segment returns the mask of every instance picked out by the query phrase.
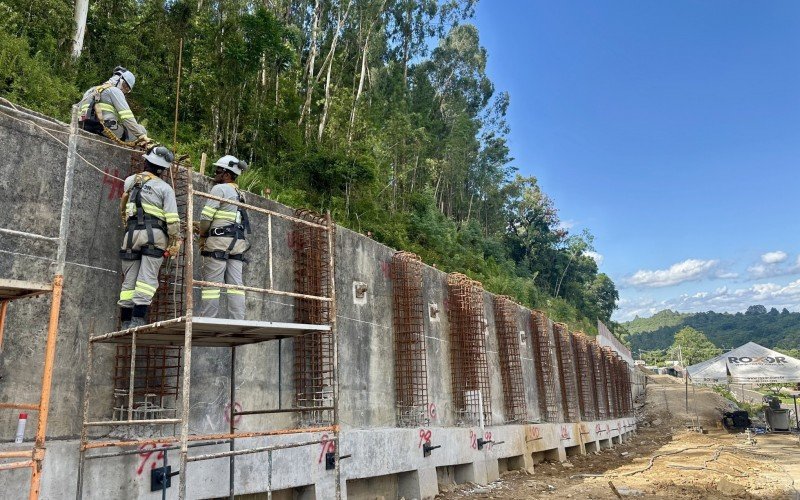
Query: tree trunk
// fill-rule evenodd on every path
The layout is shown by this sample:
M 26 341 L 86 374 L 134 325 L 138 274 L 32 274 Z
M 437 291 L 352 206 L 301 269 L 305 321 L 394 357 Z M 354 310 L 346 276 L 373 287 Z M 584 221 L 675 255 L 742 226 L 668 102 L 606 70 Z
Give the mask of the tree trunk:
M 75 0 L 74 24 L 74 28 L 72 52 L 72 56 L 73 60 L 77 60 L 80 56 L 82 52 L 88 14 L 89 0 Z
M 309 49 L 309 59 L 306 66 L 305 73 L 307 77 L 306 97 L 297 126 L 301 126 L 308 112 L 309 112 L 312 99 L 314 84 L 314 69 L 317 52 L 317 42 L 319 26 L 320 8 L 320 0 L 316 0 L 313 12 L 311 39 Z

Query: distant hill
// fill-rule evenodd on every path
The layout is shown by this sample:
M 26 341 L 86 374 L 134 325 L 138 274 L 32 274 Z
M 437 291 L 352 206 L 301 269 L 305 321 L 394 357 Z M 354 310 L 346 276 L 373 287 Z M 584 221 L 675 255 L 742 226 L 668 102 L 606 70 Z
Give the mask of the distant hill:
M 779 311 L 774 308 L 768 310 L 762 305 L 749 306 L 745 313 L 717 313 L 712 311 L 700 313 L 680 313 L 666 309 L 648 318 L 638 318 L 623 324 L 630 334 L 628 339 L 635 354 L 640 350 L 666 349 L 672 345 L 675 333 L 685 326 L 690 326 L 704 333 L 717 347 L 730 349 L 752 341 L 769 348 L 792 349 L 800 348 L 800 313 L 792 313 L 785 309 Z

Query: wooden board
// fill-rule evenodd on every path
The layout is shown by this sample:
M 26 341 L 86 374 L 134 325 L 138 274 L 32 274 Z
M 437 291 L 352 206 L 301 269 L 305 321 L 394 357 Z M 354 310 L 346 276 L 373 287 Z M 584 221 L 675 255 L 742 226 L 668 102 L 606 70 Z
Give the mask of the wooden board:
M 48 293 L 52 291 L 52 284 L 6 279 L 0 279 L 0 300 L 13 300 L 25 297 Z
M 316 332 L 321 333 L 330 331 L 330 325 L 318 325 L 291 323 L 223 319 L 218 318 L 194 317 L 192 323 L 192 342 L 193 346 L 214 347 L 230 347 L 286 338 L 291 338 L 302 335 Z M 186 321 L 182 318 L 180 321 L 163 324 L 156 324 L 138 328 L 136 337 L 137 345 L 160 345 L 183 346 Z M 104 343 L 131 344 L 131 334 L 121 336 L 113 337 L 99 341 Z

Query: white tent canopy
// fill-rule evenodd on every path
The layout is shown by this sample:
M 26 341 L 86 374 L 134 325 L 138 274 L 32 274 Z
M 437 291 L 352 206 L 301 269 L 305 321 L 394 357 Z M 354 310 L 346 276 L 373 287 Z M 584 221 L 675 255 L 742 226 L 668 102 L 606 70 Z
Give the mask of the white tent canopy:
M 744 345 L 706 361 L 687 367 L 689 375 L 693 382 L 703 384 L 724 384 L 728 383 L 745 384 L 790 383 L 800 382 L 800 360 L 777 352 L 752 342 Z

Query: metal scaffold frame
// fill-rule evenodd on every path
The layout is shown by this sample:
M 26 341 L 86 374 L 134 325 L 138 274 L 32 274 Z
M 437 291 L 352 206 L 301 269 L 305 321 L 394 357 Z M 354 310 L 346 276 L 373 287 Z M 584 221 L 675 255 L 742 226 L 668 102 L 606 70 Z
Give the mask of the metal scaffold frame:
M 90 331 L 84 393 L 83 424 L 80 439 L 77 498 L 82 498 L 86 461 L 136 454 L 139 450 L 121 449 L 126 447 L 148 445 L 168 445 L 159 450 L 179 449 L 179 482 L 178 499 L 186 499 L 188 462 L 224 458 L 229 458 L 229 496 L 234 498 L 234 459 L 238 456 L 310 445 L 334 441 L 333 452 L 337 500 L 341 495 L 339 452 L 338 351 L 334 273 L 335 226 L 328 212 L 322 222 L 289 215 L 237 201 L 224 199 L 193 189 L 192 170 L 188 168 L 185 229 L 190 231 L 194 224 L 194 196 L 238 206 L 267 216 L 267 234 L 269 249 L 269 275 L 267 288 L 204 281 L 194 279 L 194 244 L 191 237 L 186 237 L 183 288 L 185 310 L 182 316 L 126 330 L 97 335 Z M 312 334 L 321 335 L 330 334 L 332 355 L 332 396 L 329 408 L 315 406 L 258 410 L 235 410 L 236 388 L 235 374 L 237 346 Z M 215 319 L 194 317 L 193 291 L 195 286 L 221 288 L 284 296 L 326 304 L 328 309 L 327 325 Z M 276 289 L 273 278 L 272 225 L 273 217 L 322 230 L 327 236 L 326 294 L 320 295 L 292 292 Z M 231 354 L 230 379 L 230 427 L 227 433 L 189 435 L 192 346 L 228 347 Z M 183 355 L 180 400 L 176 418 L 135 419 L 133 405 L 137 344 L 183 346 Z M 89 399 L 95 346 L 98 342 L 130 345 L 130 373 L 126 419 L 89 421 Z M 332 414 L 332 425 L 314 427 L 237 432 L 235 426 L 238 416 L 304 412 L 330 410 Z M 89 429 L 123 427 L 132 430 L 143 428 L 160 429 L 171 425 L 180 427 L 180 434 L 164 437 L 119 439 L 115 440 L 89 439 Z M 313 434 L 325 432 L 332 433 L 333 438 L 315 437 L 293 443 L 236 449 L 237 439 L 294 434 Z M 189 448 L 215 445 L 229 443 L 229 451 L 189 455 Z M 92 455 L 91 450 L 120 447 L 120 451 Z
M 8 305 L 11 301 L 51 293 L 44 363 L 38 403 L 0 403 L 0 409 L 25 410 L 37 412 L 38 416 L 34 445 L 32 449 L 0 452 L 0 471 L 12 470 L 22 468 L 31 468 L 31 473 L 28 499 L 34 500 L 39 498 L 42 471 L 46 448 L 45 443 L 49 411 L 51 390 L 63 287 L 69 222 L 72 202 L 71 198 L 76 157 L 78 130 L 78 108 L 73 106 L 71 121 L 59 226 L 59 237 L 48 237 L 34 233 L 0 228 L 0 233 L 55 243 L 57 247 L 54 272 L 52 283 L 47 284 L 13 280 L 0 279 L 0 351 L 2 347 L 3 335 Z M 13 462 L 5 462 L 6 459 L 26 459 Z

